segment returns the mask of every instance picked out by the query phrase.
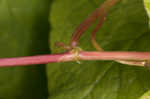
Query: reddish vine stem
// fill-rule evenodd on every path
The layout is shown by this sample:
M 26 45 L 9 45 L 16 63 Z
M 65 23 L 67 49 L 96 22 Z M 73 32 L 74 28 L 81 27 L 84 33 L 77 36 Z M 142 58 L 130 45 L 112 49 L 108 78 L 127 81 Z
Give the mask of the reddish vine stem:
M 72 35 L 70 42 L 70 46 L 74 48 L 75 47 L 77 46 L 78 42 L 78 41 L 84 32 L 90 27 L 93 22 L 95 22 L 99 17 L 100 21 L 102 21 L 104 17 L 107 13 L 110 8 L 117 3 L 118 0 L 106 0 L 102 5 L 101 4 L 99 8 L 98 8 L 87 17 L 75 30 Z M 102 23 L 104 22 L 99 22 Z
M 30 56 L 14 58 L 4 58 L 0 59 L 0 67 L 21 66 L 27 65 L 28 66 L 34 64 L 44 64 L 56 62 L 62 62 L 73 61 L 77 61 L 74 59 L 78 58 L 78 60 L 121 60 L 119 59 L 124 60 L 132 60 L 141 61 L 143 62 L 144 60 L 143 67 L 146 63 L 146 65 L 150 65 L 146 62 L 146 60 L 150 60 L 150 52 L 93 52 L 81 51 L 78 55 L 77 57 L 76 54 L 71 52 L 60 54 L 43 55 L 35 56 Z
M 103 50 L 96 41 L 95 39 L 97 31 L 98 31 L 104 22 L 106 17 L 106 14 L 104 14 L 104 15 L 100 20 L 96 27 L 91 34 L 91 41 L 94 47 L 99 51 L 103 51 Z
M 146 66 L 150 68 L 150 52 L 103 52 L 103 50 L 97 43 L 95 39 L 96 34 L 97 32 L 104 22 L 108 11 L 112 6 L 116 4 L 118 0 L 107 0 L 98 8 L 86 19 L 77 27 L 73 33 L 73 34 L 70 41 L 70 46 L 67 46 L 63 43 L 57 43 L 57 46 L 60 46 L 66 49 L 67 51 L 66 53 L 60 54 L 43 55 L 35 56 L 30 56 L 14 58 L 4 58 L 0 59 L 0 67 L 15 66 L 22 66 L 26 65 L 28 66 L 34 64 L 45 64 L 55 62 L 63 62 L 70 61 L 89 60 L 112 60 L 116 61 L 120 63 L 131 65 L 142 66 Z M 102 52 L 93 52 L 79 51 L 77 45 L 79 40 L 82 35 L 96 19 L 99 19 L 99 23 L 98 24 L 91 34 L 91 39 L 92 43 L 97 50 Z

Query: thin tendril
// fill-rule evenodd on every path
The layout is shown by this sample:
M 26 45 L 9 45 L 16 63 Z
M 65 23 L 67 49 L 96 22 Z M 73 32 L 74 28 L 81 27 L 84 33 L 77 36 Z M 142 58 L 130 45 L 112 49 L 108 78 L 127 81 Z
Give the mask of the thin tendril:
M 98 8 L 91 14 L 90 14 L 88 18 L 87 18 L 77 27 L 73 33 L 73 34 L 70 41 L 70 46 L 72 47 L 76 47 L 80 38 L 84 32 L 85 32 L 94 21 L 96 21 L 96 19 L 104 15 L 104 13 L 108 12 L 109 8 L 110 8 L 117 3 L 118 0 L 108 0 L 106 1 Z

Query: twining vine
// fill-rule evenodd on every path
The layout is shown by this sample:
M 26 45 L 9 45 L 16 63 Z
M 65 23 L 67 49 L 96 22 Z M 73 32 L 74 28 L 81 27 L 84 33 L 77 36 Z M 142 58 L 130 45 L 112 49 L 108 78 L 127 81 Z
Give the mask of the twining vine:
M 150 52 L 114 52 L 104 51 L 96 41 L 95 39 L 97 31 L 100 29 L 106 19 L 107 14 L 108 16 L 109 9 L 113 7 L 118 1 L 119 0 L 106 0 L 106 1 L 86 18 L 75 30 L 72 35 L 70 40 L 69 45 L 66 45 L 62 42 L 58 42 L 57 41 L 56 46 L 63 47 L 67 51 L 63 53 L 44 55 L 31 56 L 12 58 L 1 58 L 0 61 L 0 67 L 17 66 L 21 66 L 35 64 L 45 64 L 53 62 L 60 62 L 75 61 L 79 63 L 80 60 L 112 60 L 123 64 L 127 64 L 131 66 L 145 66 L 149 68 L 150 68 Z M 95 28 L 91 33 L 91 42 L 93 46 L 97 51 L 93 51 L 91 52 L 82 50 L 78 45 L 80 38 L 91 25 L 91 24 L 95 22 L 97 19 L 99 22 Z

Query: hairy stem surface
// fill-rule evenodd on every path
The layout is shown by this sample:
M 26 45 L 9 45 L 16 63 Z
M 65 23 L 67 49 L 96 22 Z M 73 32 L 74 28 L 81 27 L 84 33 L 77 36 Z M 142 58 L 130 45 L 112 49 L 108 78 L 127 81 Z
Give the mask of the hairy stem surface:
M 149 60 L 150 60 L 150 52 L 94 52 L 82 51 L 78 53 L 78 56 L 76 53 L 70 52 L 65 53 L 61 54 L 42 55 L 36 56 L 30 56 L 14 58 L 4 58 L 0 59 L 0 67 L 15 66 L 21 66 L 34 64 L 44 64 L 56 62 L 60 62 L 75 61 L 78 59 L 79 60 L 126 60 L 130 61 L 130 60 L 134 61 L 143 62 L 143 63 L 144 64 L 139 66 L 144 66 L 145 64 L 149 65 L 150 64 L 146 61 Z M 36 66 L 38 65 L 34 65 Z

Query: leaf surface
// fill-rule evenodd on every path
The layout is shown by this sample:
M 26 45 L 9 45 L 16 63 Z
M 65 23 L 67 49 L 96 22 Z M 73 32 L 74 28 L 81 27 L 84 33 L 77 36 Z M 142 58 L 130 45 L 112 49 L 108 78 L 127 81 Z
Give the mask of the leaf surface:
M 75 62 L 60 63 L 48 64 L 47 71 L 48 79 L 49 99 L 135 99 L 139 98 L 142 94 L 150 88 L 150 71 L 143 67 L 129 66 L 110 61 L 81 61 L 81 65 Z M 148 17 L 144 8 L 143 0 L 120 0 L 116 6 L 111 9 L 105 22 L 97 34 L 96 39 L 103 49 L 107 51 L 150 51 L 150 45 L 149 47 L 150 37 L 150 31 L 148 27 Z M 78 25 L 93 11 L 101 4 L 105 1 L 103 0 L 82 0 L 78 1 L 74 0 L 54 0 L 50 11 L 51 13 L 49 19 L 51 24 L 50 41 L 50 45 L 52 53 L 60 53 L 64 51 L 60 48 L 57 48 L 55 45 L 56 42 L 63 42 L 67 45 L 73 32 Z M 91 44 L 90 39 L 90 34 L 96 24 L 93 24 L 82 37 L 80 41 L 79 46 L 84 50 L 95 50 Z
M 150 91 L 147 91 L 147 92 L 143 94 L 143 96 L 138 99 L 150 99 Z

